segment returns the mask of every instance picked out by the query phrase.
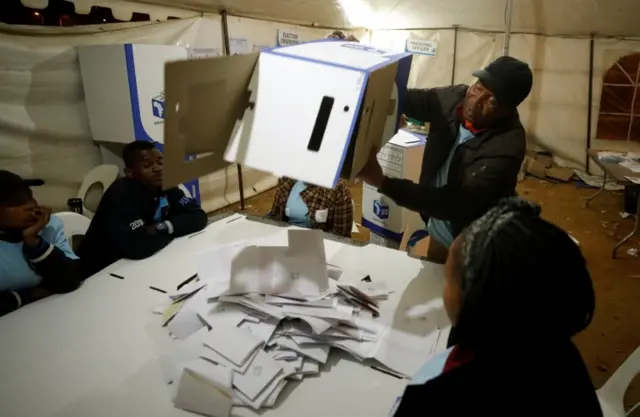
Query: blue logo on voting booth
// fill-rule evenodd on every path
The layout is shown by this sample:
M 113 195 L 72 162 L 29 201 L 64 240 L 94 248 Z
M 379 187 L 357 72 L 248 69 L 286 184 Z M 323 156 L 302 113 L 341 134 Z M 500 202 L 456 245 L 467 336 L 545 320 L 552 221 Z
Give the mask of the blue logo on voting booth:
M 164 119 L 164 92 L 162 92 L 157 96 L 152 98 L 152 111 L 154 116 L 161 119 Z
M 374 200 L 373 203 L 373 214 L 377 217 L 382 220 L 388 219 L 389 215 L 389 205 L 379 200 Z

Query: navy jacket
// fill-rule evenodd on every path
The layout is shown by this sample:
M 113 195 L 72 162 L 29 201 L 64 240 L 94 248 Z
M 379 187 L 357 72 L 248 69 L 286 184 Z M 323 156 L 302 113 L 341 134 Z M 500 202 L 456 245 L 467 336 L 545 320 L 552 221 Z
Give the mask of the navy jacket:
M 478 354 L 469 362 L 447 371 L 423 384 L 407 386 L 394 417 L 466 417 L 470 416 L 505 417 L 519 416 L 544 417 L 558 416 L 603 417 L 595 390 L 581 356 L 574 344 L 569 340 L 559 343 L 552 343 L 546 340 L 543 335 L 534 335 L 540 339 L 529 344 L 507 343 Z
M 142 184 L 134 180 L 123 178 L 113 183 L 104 194 L 89 228 L 77 252 L 87 276 L 94 274 L 120 259 L 143 259 L 151 256 L 169 244 L 173 238 L 193 233 L 206 228 L 208 218 L 196 201 L 186 195 L 178 187 L 159 193 L 154 193 Z M 169 204 L 162 209 L 160 222 L 165 226 L 156 233 L 148 233 L 147 226 L 159 223 L 154 220 L 159 203 L 164 196 Z
M 421 90 L 410 89 L 404 102 L 406 116 L 431 124 L 425 148 L 419 185 L 405 179 L 385 178 L 379 191 L 389 197 L 401 206 L 420 213 L 426 225 L 430 217 L 451 222 L 454 238 L 467 226 L 482 215 L 502 198 L 514 195 L 517 179 L 526 151 L 526 134 L 517 114 L 493 128 L 482 132 L 456 149 L 449 168 L 447 185 L 443 187 L 433 187 L 433 180 L 447 159 L 456 140 L 461 120 L 458 111 L 464 100 L 468 86 L 459 85 L 447 87 Z

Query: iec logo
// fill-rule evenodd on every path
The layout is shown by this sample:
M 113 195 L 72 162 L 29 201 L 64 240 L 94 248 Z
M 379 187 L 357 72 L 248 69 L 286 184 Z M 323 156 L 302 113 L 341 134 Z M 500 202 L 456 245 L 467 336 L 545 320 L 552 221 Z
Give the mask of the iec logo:
M 152 111 L 154 116 L 161 119 L 164 119 L 164 91 L 163 91 L 157 96 L 152 98 Z
M 389 215 L 389 205 L 379 200 L 374 200 L 373 203 L 373 212 L 375 216 L 382 220 L 388 219 Z

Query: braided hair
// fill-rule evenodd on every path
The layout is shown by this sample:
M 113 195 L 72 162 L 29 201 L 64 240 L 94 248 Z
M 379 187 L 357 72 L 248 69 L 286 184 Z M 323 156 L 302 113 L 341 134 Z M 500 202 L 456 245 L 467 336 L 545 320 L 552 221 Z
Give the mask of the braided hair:
M 449 344 L 462 344 L 475 348 L 515 339 L 548 341 L 555 338 L 567 339 L 585 329 L 591 321 L 594 313 L 595 299 L 592 281 L 580 249 L 567 233 L 558 227 L 540 218 L 540 206 L 515 197 L 502 200 L 492 209 L 465 230 L 451 255 L 456 262 L 459 272 L 462 301 L 455 329 Z

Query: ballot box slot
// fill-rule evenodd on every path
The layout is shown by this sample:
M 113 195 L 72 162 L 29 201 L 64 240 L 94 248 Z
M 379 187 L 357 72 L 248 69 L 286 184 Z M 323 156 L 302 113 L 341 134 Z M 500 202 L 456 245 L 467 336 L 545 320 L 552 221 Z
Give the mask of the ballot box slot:
M 318 152 L 320 148 L 328 123 L 330 115 L 334 105 L 335 100 L 333 97 L 325 96 L 322 99 L 308 145 L 308 150 Z

